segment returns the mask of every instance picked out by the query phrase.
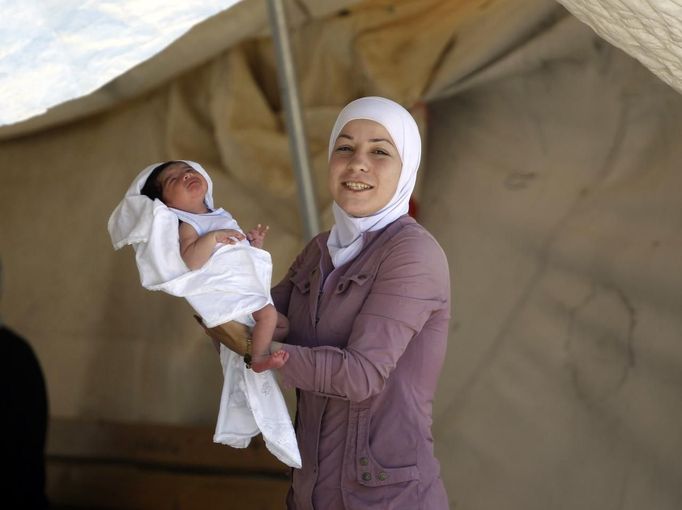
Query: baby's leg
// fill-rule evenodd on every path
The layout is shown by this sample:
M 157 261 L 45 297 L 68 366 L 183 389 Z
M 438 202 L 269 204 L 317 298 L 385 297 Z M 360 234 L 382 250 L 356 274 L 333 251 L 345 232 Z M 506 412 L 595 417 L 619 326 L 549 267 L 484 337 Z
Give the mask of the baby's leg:
M 289 354 L 284 351 L 279 351 L 271 355 L 269 351 L 273 335 L 277 322 L 277 313 L 273 305 L 266 305 L 265 307 L 253 313 L 255 323 L 252 333 L 252 359 L 251 368 L 256 372 L 261 372 L 269 369 L 278 368 L 284 365 Z

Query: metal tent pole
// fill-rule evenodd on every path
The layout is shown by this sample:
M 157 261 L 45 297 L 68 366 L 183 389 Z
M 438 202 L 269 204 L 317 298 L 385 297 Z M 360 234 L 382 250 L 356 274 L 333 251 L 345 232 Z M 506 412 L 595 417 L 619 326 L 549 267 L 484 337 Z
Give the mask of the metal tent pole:
M 292 56 L 284 6 L 282 0 L 267 0 L 273 43 L 275 49 L 278 72 L 278 80 L 282 102 L 284 106 L 286 123 L 289 134 L 289 143 L 293 158 L 294 173 L 297 184 L 299 202 L 304 223 L 304 232 L 306 239 L 311 239 L 320 231 L 319 220 L 303 122 L 297 84 L 295 69 Z

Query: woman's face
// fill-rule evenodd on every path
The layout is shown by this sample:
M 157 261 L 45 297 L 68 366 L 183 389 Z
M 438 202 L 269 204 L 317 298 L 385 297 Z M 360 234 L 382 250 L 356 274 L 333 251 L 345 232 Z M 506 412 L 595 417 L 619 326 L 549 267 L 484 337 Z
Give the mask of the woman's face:
M 396 192 L 402 166 L 399 154 L 390 135 L 382 125 L 371 120 L 357 119 L 349 122 L 343 127 L 334 145 L 329 163 L 329 186 L 333 199 L 347 214 L 357 217 L 368 216 L 377 212 L 387 204 Z

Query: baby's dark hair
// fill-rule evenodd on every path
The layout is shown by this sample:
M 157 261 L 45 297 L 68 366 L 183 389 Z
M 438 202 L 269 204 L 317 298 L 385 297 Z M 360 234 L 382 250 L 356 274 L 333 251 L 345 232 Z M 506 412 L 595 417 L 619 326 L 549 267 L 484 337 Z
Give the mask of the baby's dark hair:
M 163 201 L 161 181 L 160 183 L 159 177 L 163 170 L 171 165 L 180 162 L 178 161 L 172 160 L 163 163 L 154 168 L 150 174 L 141 190 L 141 194 L 147 196 L 152 200 L 157 199 Z

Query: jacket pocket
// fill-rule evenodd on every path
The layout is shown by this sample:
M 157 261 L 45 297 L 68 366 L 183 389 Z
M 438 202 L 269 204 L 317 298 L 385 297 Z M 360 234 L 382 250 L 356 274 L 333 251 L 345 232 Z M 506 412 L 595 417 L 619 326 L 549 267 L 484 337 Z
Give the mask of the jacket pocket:
M 334 291 L 335 294 L 340 294 L 346 292 L 350 285 L 353 284 L 361 288 L 367 284 L 369 289 L 376 276 L 376 268 L 356 273 L 342 276 L 339 280 Z
M 363 409 L 358 411 L 355 465 L 357 482 L 362 485 L 368 487 L 378 487 L 413 481 L 419 481 L 420 477 L 418 468 L 416 464 L 403 466 L 391 467 L 381 465 L 375 458 L 370 448 L 369 439 L 369 409 Z M 395 447 L 400 448 L 399 443 Z

